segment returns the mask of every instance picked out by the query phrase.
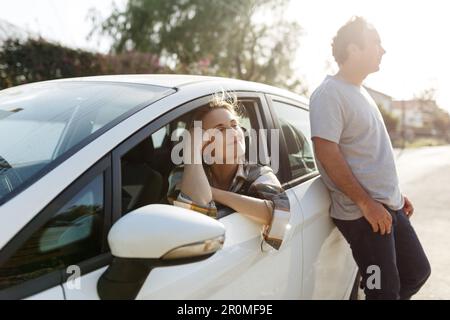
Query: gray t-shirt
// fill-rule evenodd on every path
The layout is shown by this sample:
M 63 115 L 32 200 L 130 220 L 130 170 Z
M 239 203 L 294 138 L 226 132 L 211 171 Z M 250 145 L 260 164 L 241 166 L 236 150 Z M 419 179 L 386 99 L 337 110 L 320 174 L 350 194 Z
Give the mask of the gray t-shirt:
M 342 153 L 357 180 L 373 199 L 385 204 L 393 210 L 400 210 L 403 206 L 404 200 L 399 188 L 397 174 L 392 145 L 381 114 L 377 106 L 364 87 L 351 84 L 335 76 L 327 76 L 320 86 L 313 93 L 310 100 L 311 137 L 319 137 L 339 144 Z M 318 168 L 324 182 L 330 192 L 331 202 L 330 215 L 334 218 L 344 220 L 354 220 L 363 216 L 362 212 L 354 202 L 336 187 L 323 168 L 319 161 L 317 161 Z

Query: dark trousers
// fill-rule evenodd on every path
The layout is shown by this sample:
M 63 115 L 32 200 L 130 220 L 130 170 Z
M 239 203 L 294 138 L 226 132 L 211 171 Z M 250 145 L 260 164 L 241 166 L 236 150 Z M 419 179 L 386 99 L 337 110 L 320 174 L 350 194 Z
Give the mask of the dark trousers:
M 418 238 L 410 222 L 403 209 L 395 211 L 385 206 L 392 216 L 393 223 L 391 235 L 386 234 L 374 233 L 368 221 L 363 217 L 356 220 L 348 221 L 333 219 L 337 227 L 350 245 L 353 256 L 359 268 L 362 278 L 362 283 L 367 300 L 378 299 L 388 300 L 395 299 L 409 299 L 419 291 L 430 275 L 431 271 L 430 265 Z M 380 277 L 376 279 L 378 273 Z

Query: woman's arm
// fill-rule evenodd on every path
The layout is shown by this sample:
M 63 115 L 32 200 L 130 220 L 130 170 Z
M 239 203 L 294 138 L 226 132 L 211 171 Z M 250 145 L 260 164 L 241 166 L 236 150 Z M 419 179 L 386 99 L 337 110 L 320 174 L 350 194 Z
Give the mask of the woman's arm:
M 246 216 L 255 221 L 264 225 L 268 225 L 271 223 L 273 210 L 272 206 L 270 201 L 251 197 L 242 195 L 235 193 L 226 191 L 211 187 L 212 195 L 213 200 L 233 209 L 237 212 Z
M 211 188 L 213 199 L 258 222 L 264 225 L 263 234 L 264 240 L 275 249 L 279 250 L 285 237 L 286 233 L 290 228 L 289 222 L 291 217 L 289 198 L 275 175 L 270 167 L 255 166 L 250 169 L 256 170 L 248 174 L 251 176 L 257 175 L 258 177 L 250 186 L 247 191 L 247 194 L 252 196 L 245 196 Z
M 190 135 L 191 139 L 185 140 L 184 157 L 184 171 L 181 183 L 181 192 L 191 198 L 191 200 L 201 206 L 207 206 L 213 199 L 210 186 L 202 164 L 197 164 L 195 164 L 195 160 L 200 160 L 201 163 L 202 155 L 202 143 L 195 144 L 193 130 L 190 130 Z M 189 143 L 189 147 L 185 145 Z
M 184 171 L 182 180 L 181 185 L 181 192 L 186 195 L 190 197 L 192 201 L 202 206 L 207 206 L 213 199 L 210 186 L 203 168 L 202 164 L 185 164 L 184 167 Z

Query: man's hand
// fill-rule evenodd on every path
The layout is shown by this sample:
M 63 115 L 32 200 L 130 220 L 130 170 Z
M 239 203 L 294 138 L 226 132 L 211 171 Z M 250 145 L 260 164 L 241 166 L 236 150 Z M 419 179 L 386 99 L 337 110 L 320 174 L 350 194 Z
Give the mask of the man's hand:
M 372 227 L 374 233 L 380 232 L 381 235 L 390 234 L 392 227 L 392 217 L 386 208 L 380 203 L 374 200 L 370 200 L 367 204 L 362 205 L 361 207 L 363 214 L 366 219 Z
M 379 232 L 383 235 L 391 232 L 392 222 L 392 216 L 382 204 L 373 200 L 367 192 L 361 185 L 354 175 L 344 157 L 337 143 L 317 137 L 313 137 L 315 152 L 318 159 L 336 186 L 355 203 L 361 208 L 364 216 L 370 224 L 374 232 Z
M 403 196 L 405 201 L 403 209 L 407 217 L 409 218 L 413 215 L 414 211 L 414 208 L 412 204 L 409 199 L 405 196 Z

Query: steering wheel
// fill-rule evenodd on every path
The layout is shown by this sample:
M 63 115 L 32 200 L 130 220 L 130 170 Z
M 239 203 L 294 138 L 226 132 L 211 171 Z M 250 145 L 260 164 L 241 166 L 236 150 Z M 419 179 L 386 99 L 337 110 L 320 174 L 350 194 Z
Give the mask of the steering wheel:
M 23 182 L 23 181 L 22 177 L 18 174 L 17 170 L 13 168 L 12 167 L 4 158 L 0 156 L 0 178 L 4 180 L 5 184 L 5 186 L 9 191 L 9 192 L 13 191 L 16 187 L 20 186 Z

